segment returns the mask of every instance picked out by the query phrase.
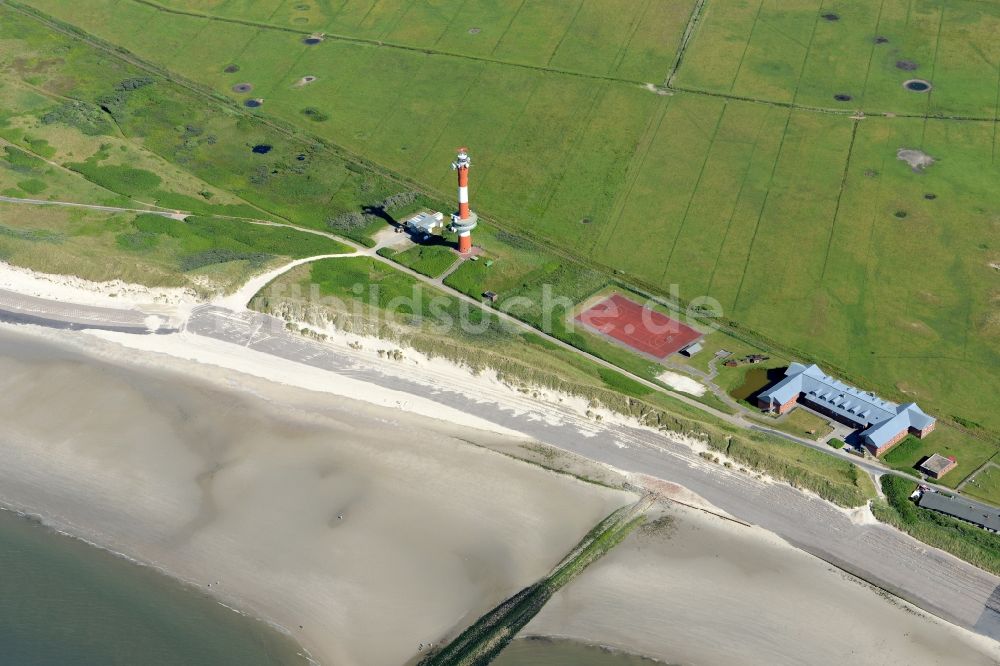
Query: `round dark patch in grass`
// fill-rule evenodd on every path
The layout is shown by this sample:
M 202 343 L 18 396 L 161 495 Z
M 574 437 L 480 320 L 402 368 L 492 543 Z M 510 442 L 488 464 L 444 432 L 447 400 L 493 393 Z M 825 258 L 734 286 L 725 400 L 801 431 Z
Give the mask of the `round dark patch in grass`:
M 836 101 L 845 102 L 851 101 L 854 98 L 850 95 L 845 93 L 839 93 L 834 95 L 834 98 Z
M 905 82 L 903 85 L 905 89 L 915 92 L 928 92 L 932 87 L 930 82 L 919 79 L 912 79 Z
M 314 107 L 307 107 L 300 110 L 300 112 L 310 120 L 317 122 L 323 122 L 329 119 L 329 115 Z
M 840 16 L 835 13 L 826 13 L 820 16 L 825 20 L 831 22 L 840 21 Z
M 307 45 L 315 45 L 320 44 L 323 40 L 318 37 L 307 37 L 302 40 L 303 43 Z
M 878 35 L 873 38 L 873 43 L 876 44 L 885 44 L 889 42 L 888 38 L 884 36 Z
M 309 18 L 302 16 L 298 16 L 291 19 L 292 24 L 303 25 L 309 23 Z
M 263 99 L 257 98 L 249 99 L 244 102 L 244 105 L 249 108 L 257 108 L 263 105 Z
M 907 211 L 902 210 L 898 210 L 893 214 L 897 218 L 902 219 L 906 218 L 908 214 Z
M 924 199 L 929 200 L 933 200 L 937 198 L 937 195 L 933 193 L 927 193 L 924 195 Z
M 305 161 L 306 159 L 306 155 L 304 154 L 300 154 L 295 158 L 299 161 Z
M 294 6 L 294 9 L 298 11 L 306 11 L 310 9 L 310 5 L 309 5 L 305 3 L 301 3 Z
M 918 68 L 918 64 L 916 62 L 909 60 L 898 60 L 895 65 L 897 69 L 905 71 L 914 71 Z
M 272 146 L 268 144 L 258 144 L 251 148 L 252 152 L 258 154 L 266 154 L 272 150 Z
M 481 32 L 481 28 L 475 27 L 473 27 L 468 30 L 469 35 L 470 34 L 474 34 L 472 35 L 478 34 Z
M 248 83 L 239 83 L 232 87 L 233 92 L 240 93 L 246 93 L 251 92 L 253 88 L 252 84 Z
M 581 225 L 582 224 L 589 224 L 592 222 L 591 218 L 587 217 L 585 217 L 580 220 Z
M 227 73 L 235 73 L 239 71 L 240 69 L 239 65 L 235 64 L 230 64 L 224 68 L 224 72 Z

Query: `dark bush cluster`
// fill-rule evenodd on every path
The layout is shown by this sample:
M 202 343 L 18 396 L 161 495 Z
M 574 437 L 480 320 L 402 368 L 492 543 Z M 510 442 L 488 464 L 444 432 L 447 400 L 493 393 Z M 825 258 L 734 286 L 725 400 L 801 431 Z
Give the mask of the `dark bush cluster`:
M 42 115 L 40 120 L 44 124 L 54 124 L 59 123 L 75 127 L 83 133 L 90 136 L 109 134 L 111 130 L 111 126 L 98 107 L 81 101 L 69 101 Z
M 414 191 L 406 191 L 391 195 L 382 202 L 381 207 L 383 210 L 388 211 L 412 204 L 419 197 L 419 193 Z
M 329 119 L 329 115 L 314 107 L 305 107 L 300 112 L 310 120 L 316 122 L 323 122 Z
M 115 86 L 115 90 L 126 92 L 132 91 L 156 83 L 154 78 L 147 76 L 139 77 L 128 78 L 121 81 Z
M 357 211 L 352 211 L 332 217 L 326 219 L 327 225 L 331 230 L 345 232 L 359 230 L 365 228 L 374 222 L 375 218 Z
M 190 254 L 181 257 L 179 263 L 182 271 L 190 271 L 210 265 L 240 260 L 247 260 L 253 267 L 257 267 L 274 257 L 270 254 L 255 252 L 243 252 L 226 248 L 215 248 Z

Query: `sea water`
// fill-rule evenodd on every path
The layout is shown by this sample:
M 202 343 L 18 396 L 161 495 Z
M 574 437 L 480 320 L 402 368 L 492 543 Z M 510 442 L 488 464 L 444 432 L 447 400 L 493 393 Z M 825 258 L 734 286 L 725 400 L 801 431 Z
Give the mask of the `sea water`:
M 7 511 L 0 511 L 0 666 L 110 665 L 174 666 L 270 666 L 307 663 L 293 642 L 262 622 L 236 613 L 210 598 L 153 570 L 53 531 L 32 520 Z

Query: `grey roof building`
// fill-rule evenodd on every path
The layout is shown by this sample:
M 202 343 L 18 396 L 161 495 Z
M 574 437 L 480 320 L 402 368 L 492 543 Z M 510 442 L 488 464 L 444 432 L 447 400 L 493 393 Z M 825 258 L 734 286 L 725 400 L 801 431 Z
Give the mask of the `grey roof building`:
M 1000 530 L 1000 511 L 991 507 L 959 497 L 948 497 L 943 494 L 934 492 L 923 492 L 917 502 L 920 507 L 934 510 L 971 523 L 995 532 Z
M 414 215 L 405 221 L 406 228 L 412 233 L 429 235 L 437 232 L 443 229 L 443 221 L 444 217 L 441 212 L 435 212 L 423 211 Z
M 914 402 L 901 405 L 881 399 L 873 393 L 864 391 L 846 384 L 826 374 L 815 364 L 807 366 L 799 363 L 791 363 L 781 381 L 758 395 L 758 405 L 765 410 L 787 411 L 795 402 L 799 402 L 861 430 L 862 441 L 879 455 L 911 432 L 922 438 L 933 429 L 937 420 L 922 411 Z

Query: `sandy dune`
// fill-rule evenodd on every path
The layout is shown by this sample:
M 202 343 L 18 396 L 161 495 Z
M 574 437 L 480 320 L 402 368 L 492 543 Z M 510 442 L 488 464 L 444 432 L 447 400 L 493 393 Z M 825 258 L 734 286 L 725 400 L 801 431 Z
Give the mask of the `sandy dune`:
M 521 634 L 565 637 L 656 657 L 670 664 L 773 664 L 984 665 L 1000 663 L 1000 647 L 996 642 L 951 625 L 836 569 L 756 527 L 748 527 L 692 509 L 674 506 L 664 513 L 674 519 L 671 527 L 653 534 L 637 532 L 554 597 Z

